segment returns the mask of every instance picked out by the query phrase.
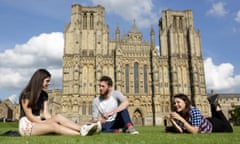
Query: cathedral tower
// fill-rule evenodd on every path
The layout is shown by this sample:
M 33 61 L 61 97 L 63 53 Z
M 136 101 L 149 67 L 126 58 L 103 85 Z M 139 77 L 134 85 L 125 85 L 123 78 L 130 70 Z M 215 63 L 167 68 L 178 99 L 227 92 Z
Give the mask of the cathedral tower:
M 92 100 L 96 95 L 97 81 L 100 76 L 99 71 L 103 70 L 108 72 L 107 75 L 113 76 L 113 58 L 105 59 L 104 62 L 108 63 L 112 67 L 102 67 L 102 57 L 108 57 L 109 55 L 113 55 L 113 51 L 108 48 L 108 28 L 104 22 L 104 8 L 99 5 L 95 7 L 83 7 L 77 3 L 72 6 L 71 22 L 65 27 L 65 39 L 63 63 L 63 87 L 62 110 L 66 116 L 71 118 L 76 121 L 82 121 L 82 118 L 89 120 L 91 113 L 91 106 Z
M 62 85 L 63 88 L 61 98 L 61 112 L 66 116 L 77 122 L 82 121 L 86 121 L 91 119 L 91 105 L 94 98 L 99 95 L 98 88 L 98 80 L 103 75 L 108 75 L 113 79 L 114 87 L 128 97 L 129 101 L 129 105 L 128 109 L 131 117 L 135 125 L 163 125 L 164 119 L 168 116 L 171 111 L 172 96 L 177 93 L 184 93 L 190 96 L 194 104 L 195 104 L 203 110 L 204 114 L 208 112 L 206 98 L 206 93 L 203 64 L 202 54 L 201 50 L 200 33 L 194 29 L 192 11 L 177 11 L 167 10 L 162 12 L 162 17 L 159 22 L 159 38 L 160 48 L 158 52 L 155 43 L 155 32 L 152 26 L 149 31 L 150 41 L 144 41 L 142 33 L 137 30 L 137 23 L 134 19 L 132 30 L 121 35 L 120 26 L 115 27 L 115 38 L 109 38 L 109 29 L 105 22 L 104 7 L 99 5 L 95 7 L 88 7 L 75 4 L 72 7 L 71 20 L 69 24 L 65 26 L 64 35 L 63 78 Z
M 160 51 L 160 56 L 162 60 L 168 63 L 168 77 L 164 77 L 169 81 L 169 93 L 172 97 L 174 94 L 181 93 L 187 94 L 191 98 L 193 105 L 197 105 L 197 106 L 204 111 L 202 112 L 208 114 L 208 103 L 206 100 L 206 88 L 205 83 L 204 68 L 201 45 L 200 36 L 200 32 L 194 29 L 193 15 L 191 10 L 179 11 L 166 10 L 162 12 L 162 16 L 159 23 L 159 27 Z

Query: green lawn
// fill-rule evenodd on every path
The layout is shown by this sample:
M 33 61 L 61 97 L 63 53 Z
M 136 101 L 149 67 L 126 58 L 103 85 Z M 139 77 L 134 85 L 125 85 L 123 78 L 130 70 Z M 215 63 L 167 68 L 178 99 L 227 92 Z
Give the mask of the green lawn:
M 240 144 L 240 127 L 234 127 L 234 133 L 223 133 L 201 134 L 196 135 L 190 134 L 180 134 L 164 133 L 164 127 L 160 126 L 153 127 L 149 126 L 144 127 L 135 127 L 140 133 L 139 135 L 121 134 L 109 134 L 103 133 L 91 136 L 84 137 L 80 136 L 69 136 L 51 135 L 43 136 L 21 137 L 12 137 L 0 136 L 0 144 Z M 0 133 L 10 130 L 17 130 L 17 123 L 13 123 L 0 123 Z

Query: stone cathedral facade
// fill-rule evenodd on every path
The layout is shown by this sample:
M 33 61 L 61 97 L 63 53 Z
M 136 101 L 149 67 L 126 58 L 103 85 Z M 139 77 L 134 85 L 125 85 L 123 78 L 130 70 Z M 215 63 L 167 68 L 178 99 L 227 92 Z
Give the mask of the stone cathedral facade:
M 105 23 L 104 7 L 99 5 L 95 7 L 86 7 L 79 4 L 72 4 L 71 22 L 65 26 L 64 35 L 65 45 L 64 43 L 63 71 L 62 90 L 58 91 L 53 89 L 50 93 L 51 107 L 51 112 L 55 114 L 59 112 L 77 122 L 91 120 L 91 105 L 94 98 L 99 95 L 98 88 L 98 81 L 102 75 L 108 75 L 114 80 L 114 88 L 120 91 L 128 97 L 130 103 L 128 108 L 131 117 L 135 125 L 163 125 L 164 121 L 171 111 L 172 105 L 171 101 L 174 94 L 181 93 L 187 94 L 191 99 L 194 105 L 201 109 L 204 115 L 209 115 L 209 107 L 207 99 L 201 43 L 200 32 L 194 28 L 193 14 L 191 10 L 181 11 L 164 10 L 159 21 L 159 29 L 156 35 L 153 28 L 149 28 L 149 41 L 143 41 L 143 36 L 141 32 L 137 31 L 137 24 L 134 20 L 132 31 L 122 34 L 120 28 L 116 26 L 115 33 L 115 37 L 109 38 L 109 28 Z M 158 51 L 155 44 L 155 37 L 158 37 L 160 45 Z

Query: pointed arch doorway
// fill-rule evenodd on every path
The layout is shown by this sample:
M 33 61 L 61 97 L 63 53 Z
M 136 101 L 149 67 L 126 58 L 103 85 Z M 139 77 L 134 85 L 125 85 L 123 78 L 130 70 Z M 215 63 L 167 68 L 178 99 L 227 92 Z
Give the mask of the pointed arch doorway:
M 143 119 L 142 112 L 138 109 L 136 109 L 133 114 L 133 116 L 132 121 L 135 126 L 143 126 Z

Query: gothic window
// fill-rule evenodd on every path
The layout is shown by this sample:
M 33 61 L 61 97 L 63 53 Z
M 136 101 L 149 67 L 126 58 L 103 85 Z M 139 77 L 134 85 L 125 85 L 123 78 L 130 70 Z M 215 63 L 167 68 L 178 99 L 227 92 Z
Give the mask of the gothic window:
M 89 56 L 94 56 L 94 51 L 93 50 L 89 50 Z
M 173 16 L 173 26 L 176 30 L 177 21 L 176 23 L 177 19 L 176 21 L 176 16 Z
M 88 111 L 91 116 L 92 110 L 92 106 L 93 105 L 89 104 L 89 111 Z
M 138 67 L 138 63 L 135 63 L 134 66 L 134 89 L 135 93 L 139 93 L 139 80 Z
M 144 92 L 147 93 L 148 91 L 148 85 L 147 72 L 147 67 L 148 66 L 144 65 Z
M 179 20 L 179 28 L 182 29 L 183 29 L 183 17 L 180 17 Z
M 181 16 L 173 16 L 173 25 L 176 31 L 177 30 L 182 30 L 183 28 L 183 17 Z
M 86 104 L 87 103 L 83 102 L 82 109 L 82 115 L 86 115 Z
M 82 50 L 82 56 L 87 56 L 87 50 Z
M 125 70 L 125 75 L 126 89 L 126 93 L 129 93 L 129 65 L 126 65 Z
M 83 29 L 87 29 L 87 14 L 85 12 L 83 15 Z
M 90 29 L 94 29 L 94 16 L 92 12 L 90 15 Z

